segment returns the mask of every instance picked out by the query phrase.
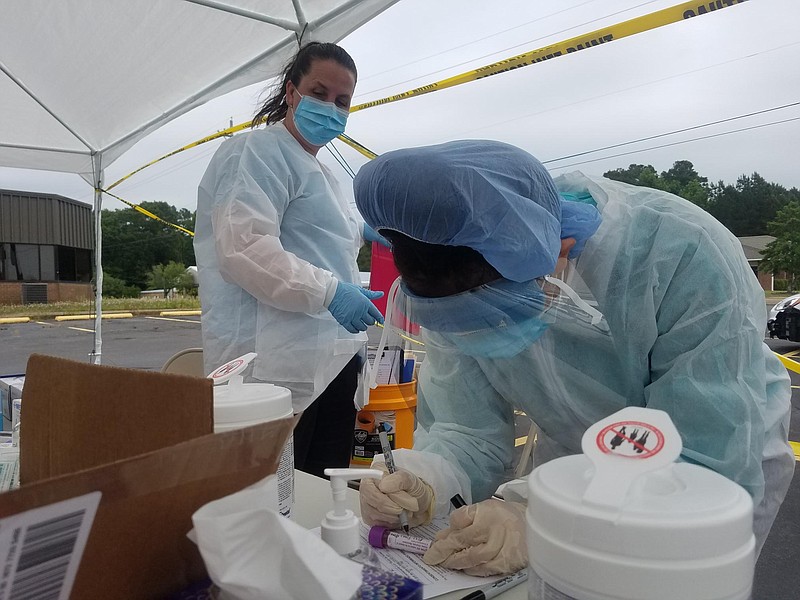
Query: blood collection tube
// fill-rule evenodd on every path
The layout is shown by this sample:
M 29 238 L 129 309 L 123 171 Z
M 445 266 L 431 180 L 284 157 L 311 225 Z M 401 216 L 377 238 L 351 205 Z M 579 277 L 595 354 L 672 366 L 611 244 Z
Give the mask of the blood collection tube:
M 418 554 L 424 554 L 432 544 L 432 540 L 406 534 L 400 531 L 393 531 L 381 526 L 372 526 L 369 533 L 368 538 L 370 545 L 377 548 L 390 548 Z

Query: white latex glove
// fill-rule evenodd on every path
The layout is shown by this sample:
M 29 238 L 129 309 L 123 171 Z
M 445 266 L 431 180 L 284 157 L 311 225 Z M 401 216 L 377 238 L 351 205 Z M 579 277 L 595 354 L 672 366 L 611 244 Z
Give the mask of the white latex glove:
M 526 522 L 525 517 L 526 505 L 490 499 L 460 508 L 451 514 L 450 527 L 438 533 L 434 542 L 422 558 L 426 563 L 463 571 L 469 575 L 484 576 L 513 573 L 525 567 L 528 559 L 525 535 Z
M 359 492 L 362 519 L 369 525 L 378 525 L 393 529 L 400 528 L 400 513 L 405 509 L 410 527 L 427 523 L 431 520 L 435 504 L 433 490 L 431 486 L 408 470 L 398 469 L 390 475 L 384 464 L 376 462 L 371 468 L 382 470 L 384 474 L 380 481 L 373 478 L 362 479 Z

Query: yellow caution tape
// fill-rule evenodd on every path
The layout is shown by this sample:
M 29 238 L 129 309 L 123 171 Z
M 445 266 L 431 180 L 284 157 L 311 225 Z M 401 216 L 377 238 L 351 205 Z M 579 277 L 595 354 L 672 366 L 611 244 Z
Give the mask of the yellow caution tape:
M 360 104 L 350 109 L 351 113 L 377 106 L 437 91 L 505 72 L 611 42 L 616 40 L 697 16 L 703 15 L 747 1 L 745 0 L 716 0 L 709 2 L 701 3 L 690 1 L 600 29 L 484 66 L 446 79 L 381 99 Z
M 368 149 L 364 146 L 358 142 L 348 136 L 344 134 L 338 135 L 338 139 L 344 142 L 359 152 L 366 157 L 371 160 L 377 158 L 378 154 Z
M 800 374 L 800 362 L 795 361 L 788 358 L 778 353 L 775 353 L 783 365 L 789 370 Z
M 385 98 L 360 104 L 351 108 L 350 113 L 452 87 L 540 62 L 593 47 L 687 19 L 707 14 L 742 3 L 748 0 L 717 0 L 701 3 L 694 0 L 638 17 L 563 41 L 481 67 L 468 72 Z M 167 158 L 189 149 L 224 136 L 230 136 L 251 126 L 251 121 L 227 128 L 162 156 L 140 167 L 107 187 L 106 193 L 135 174 Z M 370 159 L 375 159 L 378 155 L 346 135 L 342 135 L 338 138 Z M 141 212 L 190 235 L 194 235 L 191 231 L 165 221 L 138 206 L 113 195 L 109 194 Z
M 789 443 L 793 450 L 795 455 L 796 461 L 800 461 L 800 443 L 791 441 Z
M 108 190 L 112 189 L 135 174 L 165 159 L 187 150 L 216 139 L 229 136 L 251 126 L 252 120 L 248 122 L 233 126 L 203 138 L 166 154 L 138 168 L 115 182 L 106 188 Z
M 396 334 L 403 339 L 410 342 L 421 346 L 425 346 L 424 342 L 398 332 L 399 331 L 395 331 Z M 384 324 L 376 322 L 375 325 L 381 328 L 384 328 Z
M 171 223 L 161 218 L 139 205 L 130 202 L 116 195 L 111 193 L 108 190 L 104 189 L 101 191 L 117 199 L 137 211 L 146 216 L 171 227 L 189 235 L 193 237 L 195 233 L 179 225 Z

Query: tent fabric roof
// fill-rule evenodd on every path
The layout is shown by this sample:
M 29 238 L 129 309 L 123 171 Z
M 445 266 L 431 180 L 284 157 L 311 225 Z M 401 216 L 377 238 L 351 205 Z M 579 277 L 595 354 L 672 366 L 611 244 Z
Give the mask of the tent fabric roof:
M 73 0 L 27 0 L 23 2 L 4 2 L 0 33 L 0 165 L 78 173 L 91 182 L 92 155 L 100 152 L 104 169 L 141 138 L 172 119 L 217 96 L 275 76 L 297 49 L 300 32 L 304 41 L 338 41 L 398 0 L 225 0 Z

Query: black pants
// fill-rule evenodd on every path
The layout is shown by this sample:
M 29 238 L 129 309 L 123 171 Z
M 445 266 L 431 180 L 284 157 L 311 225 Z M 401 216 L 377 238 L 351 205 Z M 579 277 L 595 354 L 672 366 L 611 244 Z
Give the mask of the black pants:
M 354 404 L 354 398 L 357 387 L 361 360 L 357 354 L 342 370 L 326 389 L 303 413 L 294 431 L 294 460 L 296 469 L 322 477 L 324 468 L 345 468 L 349 466 L 353 440 L 356 411 Z

